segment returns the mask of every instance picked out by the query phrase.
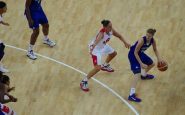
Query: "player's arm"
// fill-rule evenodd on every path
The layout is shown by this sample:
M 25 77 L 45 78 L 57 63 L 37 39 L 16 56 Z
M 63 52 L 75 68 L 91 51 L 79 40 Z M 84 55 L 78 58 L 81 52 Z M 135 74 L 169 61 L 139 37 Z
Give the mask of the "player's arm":
M 3 104 L 11 102 L 17 102 L 17 98 L 16 98 L 11 95 L 7 93 L 4 94 L 4 95 L 0 97 L 0 102 Z M 8 95 L 8 99 L 4 99 L 5 94 L 7 97 Z
M 30 7 L 32 0 L 26 0 L 25 9 L 26 7 L 26 14 L 30 25 L 33 25 L 33 20 L 32 20 L 30 11 Z
M 0 21 L 0 25 L 1 24 L 8 26 L 9 26 L 9 24 L 3 21 Z
M 99 33 L 96 38 L 94 42 L 90 47 L 92 48 L 90 48 L 91 50 L 91 54 L 92 52 L 95 47 L 100 41 L 103 37 L 103 32 L 99 32 Z
M 131 45 L 127 42 L 125 38 L 115 30 L 112 28 L 113 34 L 114 36 L 118 38 L 124 43 L 126 48 L 130 48 Z
M 137 60 L 141 66 L 142 68 L 146 69 L 147 67 L 147 65 L 143 64 L 143 63 L 140 58 L 138 54 L 139 52 L 139 51 L 144 43 L 143 39 L 140 39 L 139 38 L 138 43 L 135 49 L 134 54 Z
M 159 63 L 162 63 L 162 60 L 160 56 L 157 48 L 156 42 L 153 38 L 153 44 L 152 44 L 154 52 L 156 56 Z
M 12 88 L 8 88 L 8 92 L 10 92 L 16 89 L 14 88 L 16 87 L 10 87 Z
M 0 98 L 0 102 L 3 104 L 11 102 L 11 99 L 8 99 L 6 100 L 2 98 Z

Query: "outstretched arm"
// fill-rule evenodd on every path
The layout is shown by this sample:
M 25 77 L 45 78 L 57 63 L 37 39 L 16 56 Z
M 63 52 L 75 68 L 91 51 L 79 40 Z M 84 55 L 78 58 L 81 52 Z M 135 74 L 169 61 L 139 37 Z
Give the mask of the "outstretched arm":
M 126 48 L 130 48 L 131 45 L 129 44 L 123 36 L 116 31 L 117 30 L 112 29 L 113 33 L 114 36 L 118 38 L 124 43 Z
M 9 23 L 3 22 L 5 21 L 0 21 L 0 25 L 1 24 L 8 26 L 9 26 Z

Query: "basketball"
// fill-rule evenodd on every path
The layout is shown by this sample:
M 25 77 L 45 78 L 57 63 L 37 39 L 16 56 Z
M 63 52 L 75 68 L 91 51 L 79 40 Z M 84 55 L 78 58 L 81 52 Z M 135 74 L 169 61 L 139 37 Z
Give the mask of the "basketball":
M 158 63 L 157 66 L 158 70 L 161 71 L 166 71 L 168 69 L 168 65 L 167 62 L 165 62 L 161 64 Z

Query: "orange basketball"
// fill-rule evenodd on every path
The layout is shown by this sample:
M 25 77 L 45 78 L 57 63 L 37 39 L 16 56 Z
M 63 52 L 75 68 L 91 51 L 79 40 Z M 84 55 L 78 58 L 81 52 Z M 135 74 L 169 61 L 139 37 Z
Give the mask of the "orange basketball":
M 162 71 L 166 71 L 168 69 L 168 65 L 167 62 L 165 62 L 161 64 L 157 63 L 159 64 L 157 64 L 158 70 Z

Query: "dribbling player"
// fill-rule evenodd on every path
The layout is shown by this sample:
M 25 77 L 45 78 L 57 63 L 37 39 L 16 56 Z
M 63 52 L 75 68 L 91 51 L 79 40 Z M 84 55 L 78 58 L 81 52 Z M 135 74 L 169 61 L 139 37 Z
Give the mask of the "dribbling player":
M 52 47 L 56 45 L 57 44 L 48 38 L 49 28 L 48 20 L 41 6 L 41 0 L 26 0 L 25 11 L 26 16 L 29 24 L 29 26 L 33 31 L 32 36 L 31 34 L 30 44 L 28 50 L 27 55 L 29 58 L 34 60 L 37 59 L 37 56 L 34 54 L 33 49 L 34 46 L 36 41 L 39 34 L 39 24 L 43 25 L 42 26 L 42 30 L 44 35 L 43 43 L 48 45 L 48 46 Z
M 113 35 L 120 39 L 122 41 L 126 48 L 129 48 L 130 46 L 130 44 L 117 32 L 113 29 L 111 21 L 107 20 L 104 20 L 100 23 L 104 26 L 103 27 L 92 41 L 89 46 L 90 52 L 90 53 L 92 56 L 94 67 L 82 81 L 81 80 L 80 86 L 83 91 L 89 91 L 88 84 L 88 80 L 101 70 L 104 71 L 110 72 L 114 72 L 114 69 L 110 67 L 109 61 L 110 62 L 117 54 L 117 52 L 110 46 L 106 43 L 111 39 L 112 35 Z M 108 55 L 106 61 L 105 59 L 105 63 L 102 63 L 102 56 L 104 55 Z
M 141 102 L 141 99 L 137 97 L 137 95 L 135 93 L 136 84 L 137 84 L 139 78 L 141 77 L 142 80 L 147 80 L 152 79 L 155 77 L 152 75 L 146 73 L 150 70 L 150 69 L 154 67 L 154 64 L 151 58 L 143 52 L 146 50 L 152 45 L 156 56 L 158 61 L 158 63 L 164 63 L 161 58 L 159 54 L 156 46 L 156 42 L 154 38 L 153 37 L 156 31 L 155 29 L 148 29 L 146 35 L 140 39 L 132 46 L 131 46 L 130 50 L 128 54 L 128 56 L 130 63 L 131 69 L 134 74 L 134 79 L 131 86 L 130 93 L 128 99 L 128 100 L 136 102 Z

